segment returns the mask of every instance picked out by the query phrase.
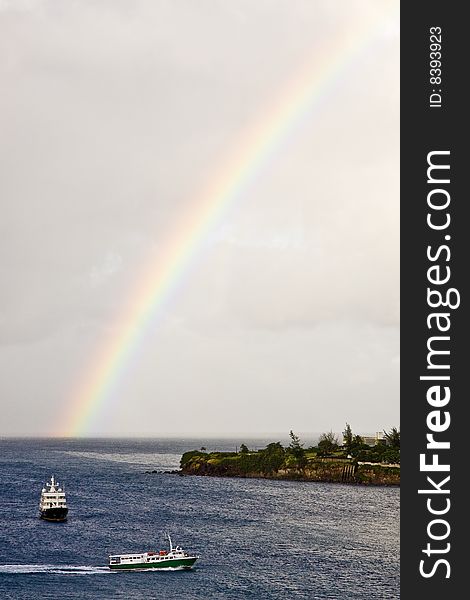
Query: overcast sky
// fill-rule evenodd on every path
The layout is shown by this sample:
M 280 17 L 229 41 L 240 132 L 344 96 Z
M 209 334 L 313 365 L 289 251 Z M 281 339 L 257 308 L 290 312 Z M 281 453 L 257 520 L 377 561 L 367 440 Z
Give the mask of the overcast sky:
M 0 435 L 44 435 L 58 433 L 65 407 L 90 369 L 90 360 L 120 326 L 118 316 L 135 292 L 139 271 L 186 215 L 194 211 L 198 195 L 231 150 L 239 133 L 254 124 L 289 85 L 294 73 L 320 56 L 343 31 L 354 31 L 378 9 L 389 12 L 369 46 L 332 80 L 321 104 L 315 105 L 210 233 L 152 331 L 148 333 L 133 364 L 124 369 L 119 386 L 85 433 L 115 435 L 199 434 L 342 431 L 346 420 L 358 434 L 399 426 L 399 55 L 398 2 L 354 0 L 0 0 Z

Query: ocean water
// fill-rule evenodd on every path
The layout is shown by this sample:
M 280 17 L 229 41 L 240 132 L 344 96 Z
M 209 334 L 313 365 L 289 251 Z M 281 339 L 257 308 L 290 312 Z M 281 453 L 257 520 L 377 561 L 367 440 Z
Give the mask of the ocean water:
M 236 599 L 391 599 L 399 598 L 399 489 L 302 482 L 192 477 L 144 472 L 151 470 L 170 470 L 178 468 L 181 453 L 204 445 L 209 449 L 232 450 L 243 441 L 252 447 L 266 445 L 260 440 L 16 440 L 0 439 L 0 599 L 50 599 L 174 599 L 181 600 Z M 175 543 L 201 556 L 193 571 L 139 572 L 110 572 L 107 567 L 108 553 L 139 552 L 166 548 L 165 532 L 170 532 Z M 49 523 L 38 519 L 38 500 L 43 483 L 53 474 L 66 488 L 70 516 L 66 523 Z

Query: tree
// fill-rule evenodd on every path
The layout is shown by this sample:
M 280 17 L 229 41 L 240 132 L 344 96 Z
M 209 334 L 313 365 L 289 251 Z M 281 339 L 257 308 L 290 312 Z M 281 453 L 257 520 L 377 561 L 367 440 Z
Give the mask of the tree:
M 269 443 L 263 451 L 267 452 L 269 454 L 276 453 L 280 453 L 278 452 L 284 453 L 284 448 L 280 442 L 279 441 L 277 442 L 273 442 Z
M 291 429 L 289 433 L 291 440 L 289 447 L 289 452 L 295 459 L 298 467 L 304 467 L 306 460 L 305 455 L 305 451 L 302 444 L 300 442 L 300 438 L 296 435 L 295 435 Z
M 348 454 L 352 456 L 357 457 L 359 452 L 363 450 L 370 448 L 366 445 L 365 445 L 362 437 L 358 435 L 353 435 L 352 429 L 348 423 L 346 423 L 345 429 L 343 432 L 343 445 Z
M 249 452 L 248 448 L 243 442 L 240 446 L 240 453 L 245 454 Z
M 355 435 L 353 438 L 352 445 L 353 449 L 357 449 L 357 448 L 362 446 L 366 444 L 364 444 L 364 439 L 359 435 Z
M 394 449 L 400 449 L 400 431 L 395 427 L 394 427 L 388 432 L 387 433 L 384 429 L 384 433 L 387 445 Z
M 348 454 L 351 453 L 353 445 L 353 436 L 351 427 L 347 422 L 345 428 L 346 429 L 342 432 L 343 434 L 343 444 Z
M 274 442 L 267 445 L 266 448 L 260 451 L 261 462 L 262 470 L 267 473 L 274 472 L 278 471 L 284 463 L 285 457 L 285 450 L 280 442 Z
M 338 447 L 338 440 L 336 435 L 331 431 L 329 432 L 321 434 L 318 445 L 319 453 L 322 455 L 326 455 L 330 453 L 335 451 Z
M 291 429 L 289 434 L 291 439 L 291 441 L 289 447 L 291 450 L 293 455 L 299 455 L 304 452 L 303 448 L 303 444 L 300 443 L 300 438 L 296 435 L 294 433 Z

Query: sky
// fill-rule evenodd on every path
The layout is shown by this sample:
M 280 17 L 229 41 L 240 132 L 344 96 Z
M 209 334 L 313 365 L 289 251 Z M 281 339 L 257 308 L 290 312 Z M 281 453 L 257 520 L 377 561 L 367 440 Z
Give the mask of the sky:
M 399 425 L 399 54 L 398 1 L 365 0 L 0 0 L 0 436 L 139 436 L 341 431 L 347 421 L 356 433 L 371 433 Z M 183 234 L 188 215 L 200 214 L 205 191 L 216 180 L 241 143 L 283 98 L 301 73 L 314 76 L 339 51 L 340 68 L 327 70 L 321 94 L 308 103 L 278 141 L 272 143 L 253 175 L 198 237 L 164 299 L 147 311 L 145 326 L 125 319 L 142 283 L 152 284 L 155 263 L 165 258 L 169 241 Z M 124 346 L 125 327 L 139 329 L 139 339 L 110 374 L 110 387 L 93 395 L 85 385 L 115 339 Z M 369 21 L 375 25 L 359 35 L 358 51 L 342 50 L 343 41 Z

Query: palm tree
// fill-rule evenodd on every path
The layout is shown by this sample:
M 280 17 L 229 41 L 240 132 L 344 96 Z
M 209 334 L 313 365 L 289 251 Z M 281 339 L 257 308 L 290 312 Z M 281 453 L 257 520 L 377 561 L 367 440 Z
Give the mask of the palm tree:
M 389 432 L 384 431 L 384 435 L 386 440 L 387 446 L 388 444 L 391 448 L 398 449 L 400 448 L 400 431 L 395 427 L 393 427 Z

